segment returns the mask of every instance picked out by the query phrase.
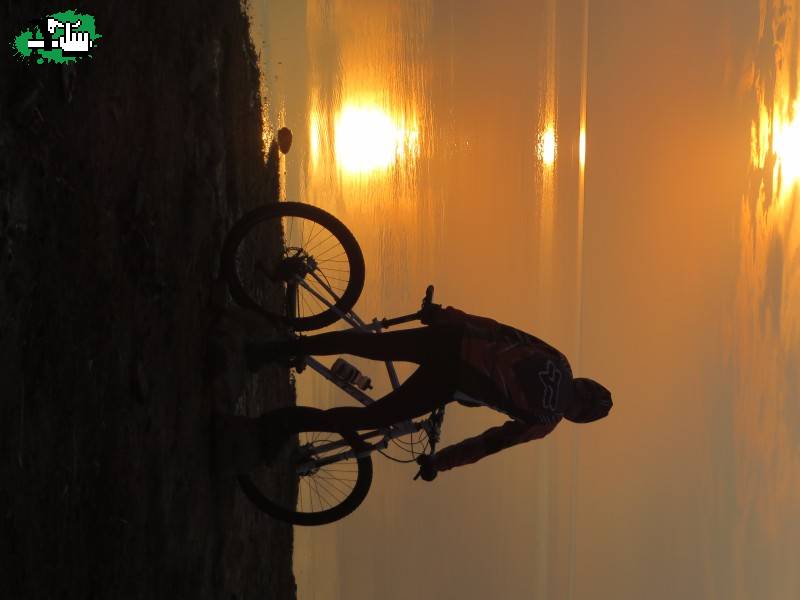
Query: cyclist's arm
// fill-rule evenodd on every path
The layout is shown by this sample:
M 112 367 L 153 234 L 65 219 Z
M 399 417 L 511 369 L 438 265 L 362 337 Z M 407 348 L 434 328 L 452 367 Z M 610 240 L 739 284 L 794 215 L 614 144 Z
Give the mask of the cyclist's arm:
M 448 306 L 447 308 L 434 310 L 429 318 L 430 324 L 458 324 L 469 323 L 484 327 L 494 328 L 500 325 L 498 322 L 492 319 L 470 314 L 455 308 Z
M 474 332 L 483 332 L 484 336 L 489 335 L 488 339 L 505 340 L 543 346 L 552 352 L 559 352 L 543 341 L 525 332 L 501 323 L 493 319 L 476 315 L 473 315 L 452 307 L 448 307 L 433 311 L 427 321 L 428 324 L 436 325 L 441 324 L 467 324 L 473 327 Z
M 433 464 L 438 471 L 448 470 L 455 467 L 473 463 L 487 456 L 514 445 L 543 437 L 550 433 L 555 427 L 557 423 L 545 425 L 529 425 L 515 420 L 511 420 L 500 426 L 491 428 L 481 434 L 445 448 L 437 452 L 434 456 Z

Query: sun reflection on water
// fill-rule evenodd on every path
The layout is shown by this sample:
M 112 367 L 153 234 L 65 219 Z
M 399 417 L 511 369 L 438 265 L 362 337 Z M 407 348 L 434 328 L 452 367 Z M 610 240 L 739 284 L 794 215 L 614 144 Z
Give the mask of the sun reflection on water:
M 555 127 L 551 124 L 540 135 L 538 144 L 537 153 L 540 159 L 544 165 L 550 167 L 555 163 L 557 145 L 556 142 Z
M 401 160 L 412 160 L 418 154 L 418 139 L 419 135 L 414 123 L 407 123 L 403 116 L 394 117 L 378 106 L 348 104 L 344 106 L 336 118 L 334 131 L 336 160 L 340 169 L 351 174 L 367 174 L 375 171 L 386 170 Z
M 318 110 L 312 110 L 309 114 L 309 142 L 311 161 L 311 167 L 316 168 L 319 162 L 321 138 L 321 129 L 320 116 Z

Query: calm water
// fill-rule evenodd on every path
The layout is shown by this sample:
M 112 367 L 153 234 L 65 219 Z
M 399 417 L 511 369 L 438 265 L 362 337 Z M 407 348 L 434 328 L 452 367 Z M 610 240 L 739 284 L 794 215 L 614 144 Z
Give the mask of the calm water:
M 545 1 L 502 11 L 487 6 L 463 12 L 458 2 L 322 2 L 275 2 L 253 11 L 269 104 L 269 123 L 291 127 L 295 143 L 285 159 L 285 196 L 324 207 L 345 222 L 362 245 L 367 267 L 366 288 L 355 310 L 364 318 L 395 316 L 416 310 L 428 283 L 436 284 L 436 301 L 519 325 L 555 341 L 573 356 L 577 354 L 583 157 L 585 136 L 585 3 Z M 462 567 L 478 559 L 468 549 L 477 545 L 506 556 L 507 570 L 488 574 L 480 567 L 472 584 L 475 595 L 517 597 L 524 589 L 555 593 L 567 578 L 551 571 L 571 550 L 547 531 L 569 530 L 569 479 L 555 477 L 549 452 L 569 453 L 574 440 L 568 436 L 543 444 L 537 456 L 537 474 L 514 459 L 429 488 L 410 481 L 415 469 L 377 457 L 375 483 L 364 505 L 342 524 L 316 529 L 296 528 L 295 567 L 301 598 L 363 598 L 398 598 L 417 593 L 421 581 L 446 598 L 455 573 L 430 573 L 431 559 L 447 551 Z M 324 407 L 353 401 L 313 373 L 299 378 L 299 403 Z M 453 411 L 446 424 L 445 444 L 476 434 L 500 421 L 480 411 Z M 488 501 L 506 508 L 510 517 L 507 524 L 478 525 L 482 512 L 463 500 L 477 481 L 498 491 Z M 507 536 L 532 536 L 536 530 L 535 559 L 512 555 Z M 390 390 L 379 367 L 354 359 L 375 381 L 378 395 Z M 504 23 L 505 34 L 492 34 L 492 19 Z M 537 499 L 534 512 L 518 499 L 519 495 Z M 401 380 L 413 371 L 413 365 L 399 364 Z M 462 531 L 462 541 L 453 545 L 452 527 Z M 467 532 L 459 523 L 477 523 Z M 396 573 L 416 573 L 416 580 Z
M 350 227 L 364 249 L 368 280 L 356 309 L 363 318 L 391 316 L 416 311 L 427 284 L 435 283 L 437 301 L 534 329 L 576 354 L 583 139 L 585 128 L 585 3 L 542 2 L 506 13 L 484 7 L 473 14 L 459 10 L 457 2 L 360 2 L 308 2 L 303 6 L 277 2 L 254 12 L 272 124 L 292 127 L 295 145 L 285 159 L 286 197 L 316 204 L 334 213 Z M 414 469 L 377 458 L 375 483 L 363 507 L 340 525 L 311 530 L 296 528 L 295 569 L 302 598 L 335 598 L 342 590 L 349 598 L 398 597 L 413 593 L 418 584 L 400 579 L 390 591 L 381 586 L 396 579 L 395 570 L 425 571 L 435 549 L 460 554 L 443 534 L 452 524 L 474 520 L 474 508 L 460 500 L 477 478 L 506 491 L 489 501 L 509 506 L 528 530 L 538 530 L 536 568 L 521 560 L 497 582 L 485 574 L 477 585 L 514 595 L 524 589 L 547 591 L 553 552 L 568 553 L 568 544 L 552 547 L 547 527 L 569 522 L 569 513 L 554 515 L 552 498 L 570 493 L 551 471 L 545 447 L 538 455 L 538 476 L 512 463 L 468 479 L 453 478 L 434 489 L 410 484 Z M 351 401 L 313 374 L 299 381 L 300 403 L 324 406 Z M 445 442 L 457 441 L 497 423 L 485 414 L 460 414 L 454 409 L 446 425 Z M 526 534 L 501 528 L 490 532 L 478 528 L 463 541 L 504 552 L 504 536 Z M 535 513 L 513 507 L 513 497 L 519 493 L 542 498 Z M 376 366 L 353 360 L 374 377 L 380 395 L 390 389 Z M 515 22 L 510 36 L 489 34 L 491 23 Z M 556 273 L 551 264 L 556 251 L 568 260 Z M 504 480 L 516 470 L 519 484 L 510 490 Z M 446 586 L 449 577 L 431 577 L 430 586 Z M 400 365 L 401 380 L 413 370 L 413 365 Z M 427 552 L 408 552 L 414 547 L 429 547 Z M 411 519 L 421 530 L 409 532 Z
M 365 319 L 415 311 L 427 283 L 436 284 L 437 301 L 517 325 L 559 345 L 580 371 L 581 293 L 585 147 L 593 132 L 586 113 L 588 13 L 586 0 L 493 3 L 447 2 L 366 2 L 274 0 L 253 8 L 271 125 L 292 127 L 296 141 L 285 161 L 285 198 L 317 204 L 343 219 L 361 243 L 367 264 L 367 283 L 356 310 Z M 800 456 L 797 393 L 800 382 L 800 216 L 797 211 L 800 170 L 800 126 L 798 122 L 798 1 L 740 2 L 741 14 L 759 11 L 759 22 L 739 24 L 754 37 L 737 36 L 722 61 L 739 87 L 729 94 L 752 104 L 750 158 L 746 189 L 724 206 L 735 213 L 739 233 L 728 243 L 739 256 L 736 286 L 719 296 L 734 299 L 706 321 L 725 324 L 726 339 L 708 341 L 712 326 L 695 334 L 714 356 L 727 359 L 719 380 L 730 386 L 732 396 L 711 387 L 694 392 L 717 408 L 702 437 L 685 441 L 701 463 L 711 456 L 708 488 L 685 491 L 708 508 L 706 528 L 673 542 L 688 551 L 707 543 L 706 587 L 726 597 L 757 597 L 765 580 L 776 597 L 796 597 L 800 581 L 785 557 L 798 554 Z M 575 577 L 574 476 L 578 442 L 573 430 L 538 443 L 532 470 L 529 455 L 515 449 L 440 478 L 432 487 L 410 481 L 414 469 L 376 458 L 376 481 L 363 507 L 339 525 L 311 530 L 296 528 L 295 569 L 302 598 L 398 598 L 412 596 L 453 597 L 455 581 L 467 597 L 571 597 Z M 602 477 L 617 484 L 618 497 L 635 507 L 649 497 L 640 483 L 665 466 L 641 461 L 623 472 L 607 465 Z M 453 410 L 445 423 L 445 444 L 476 434 L 501 421 L 481 411 Z M 300 381 L 300 402 L 324 407 L 349 401 L 311 374 Z M 633 521 L 609 525 L 609 530 L 630 540 L 618 558 L 637 565 L 649 543 Z M 722 28 L 712 27 L 680 43 L 697 44 L 696 61 L 711 61 Z M 651 515 L 640 505 L 638 517 L 666 540 L 682 514 Z M 580 548 L 582 564 L 603 571 L 615 561 L 588 542 Z M 653 291 L 626 280 L 614 299 L 626 301 L 626 293 L 645 299 Z M 670 414 L 653 439 L 668 440 L 682 424 Z M 616 204 L 632 214 L 649 200 L 641 193 Z M 648 230 L 649 223 L 630 220 L 631 227 L 615 233 L 635 241 L 628 230 Z M 623 122 L 619 137 L 646 148 L 647 132 L 627 138 Z M 645 398 L 635 397 L 629 411 L 646 417 Z M 620 360 L 638 361 L 635 345 L 620 349 Z M 641 391 L 650 383 L 629 372 L 630 385 Z M 381 370 L 354 359 L 377 383 Z M 592 490 L 583 489 L 586 507 L 593 502 Z M 679 277 L 665 288 L 684 289 Z M 743 125 L 732 120 L 723 125 L 733 131 Z M 662 94 L 682 95 L 679 84 Z M 675 137 L 694 133 L 688 124 Z M 400 365 L 401 380 L 413 366 Z M 740 65 L 729 56 L 750 56 Z M 633 24 L 647 33 L 650 22 Z M 593 590 L 591 577 L 581 587 Z

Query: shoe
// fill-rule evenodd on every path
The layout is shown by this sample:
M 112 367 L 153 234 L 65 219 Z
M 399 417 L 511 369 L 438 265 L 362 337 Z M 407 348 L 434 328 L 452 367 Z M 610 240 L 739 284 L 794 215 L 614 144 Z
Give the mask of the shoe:
M 297 342 L 299 338 L 290 334 L 288 335 L 281 335 L 275 339 L 265 339 L 255 340 L 253 339 L 245 341 L 243 348 L 247 367 L 250 372 L 255 373 L 269 363 L 278 363 L 284 366 L 291 366 L 291 361 L 297 354 Z

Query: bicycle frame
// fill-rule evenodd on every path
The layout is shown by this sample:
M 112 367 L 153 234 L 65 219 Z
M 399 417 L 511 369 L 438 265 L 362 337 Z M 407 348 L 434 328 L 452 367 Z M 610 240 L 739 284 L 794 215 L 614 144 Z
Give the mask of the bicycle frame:
M 418 432 L 423 429 L 427 432 L 432 444 L 432 451 L 438 438 L 438 426 L 432 423 L 430 418 L 419 422 L 408 420 L 397 423 L 387 428 L 370 431 L 359 436 L 366 444 L 365 448 L 356 453 L 351 450 L 322 459 L 306 461 L 297 466 L 298 474 L 303 474 L 316 468 L 342 460 L 360 457 L 387 447 L 390 441 L 402 436 Z M 354 328 L 367 332 L 377 332 L 395 325 L 420 319 L 419 313 L 414 313 L 390 319 L 380 319 L 374 318 L 371 324 L 365 323 L 352 309 L 346 313 L 342 311 L 311 287 L 300 276 L 294 275 L 294 284 L 301 286 Z M 375 402 L 373 398 L 357 387 L 336 377 L 330 369 L 309 355 L 304 360 L 305 364 L 337 386 L 363 405 L 367 406 Z M 400 384 L 392 361 L 385 361 L 389 379 L 393 389 L 397 389 Z M 316 450 L 333 451 L 342 448 L 350 448 L 343 442 L 332 442 L 326 445 L 316 446 Z M 308 273 L 334 298 L 338 298 L 333 290 L 312 270 Z M 381 436 L 378 442 L 371 444 L 367 440 Z M 296 307 L 297 303 L 291 298 L 289 306 Z

